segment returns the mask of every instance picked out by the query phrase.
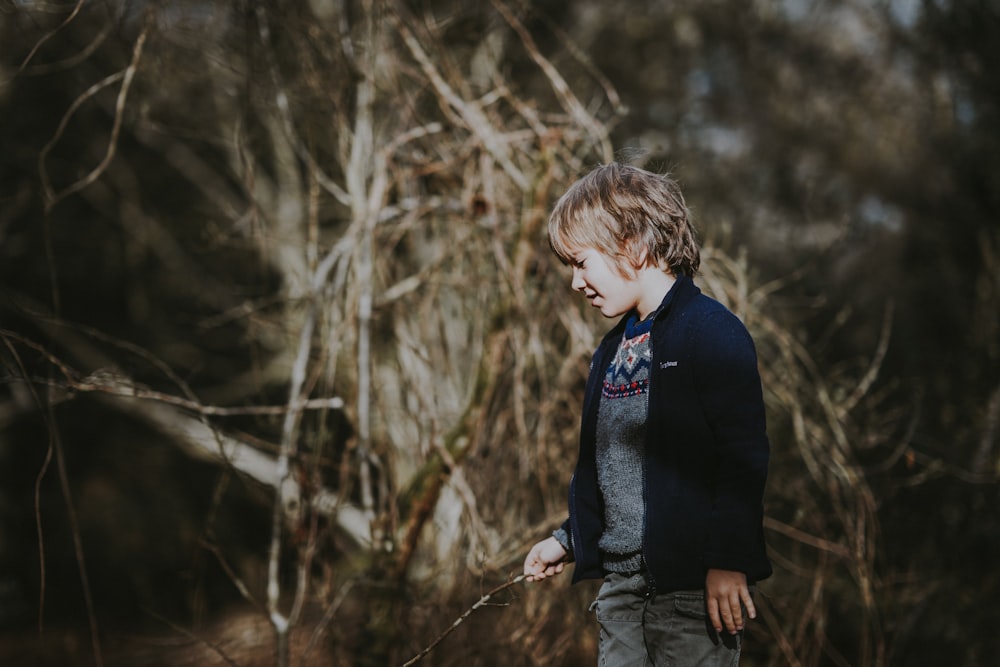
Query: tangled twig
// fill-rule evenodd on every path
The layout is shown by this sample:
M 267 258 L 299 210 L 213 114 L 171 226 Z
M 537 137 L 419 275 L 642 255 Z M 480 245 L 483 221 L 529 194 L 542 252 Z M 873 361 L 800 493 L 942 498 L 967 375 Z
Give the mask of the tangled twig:
M 425 657 L 475 611 L 484 606 L 490 601 L 493 596 L 523 581 L 526 577 L 523 573 L 506 582 L 492 589 L 486 593 L 474 604 L 460 616 L 430 644 L 409 660 L 401 665 L 401 667 L 409 667 L 416 664 Z
M 64 115 L 55 134 L 40 152 L 38 162 L 45 198 L 46 211 L 50 210 L 62 199 L 92 184 L 105 172 L 115 156 L 118 140 L 124 120 L 124 111 L 129 92 L 149 33 L 151 22 L 147 21 L 136 41 L 130 63 L 123 71 L 111 75 L 89 89 L 75 101 Z M 45 166 L 45 161 L 48 154 L 59 140 L 74 112 L 88 99 L 105 87 L 121 79 L 122 83 L 118 93 L 109 141 L 103 159 L 87 175 L 59 191 L 55 191 Z
M 47 33 L 39 40 L 35 44 L 18 68 L 13 77 L 4 81 L 0 81 L 0 85 L 5 85 L 23 72 L 37 53 L 46 42 L 62 30 L 77 17 L 84 5 L 84 0 L 78 0 L 68 16 L 54 29 Z

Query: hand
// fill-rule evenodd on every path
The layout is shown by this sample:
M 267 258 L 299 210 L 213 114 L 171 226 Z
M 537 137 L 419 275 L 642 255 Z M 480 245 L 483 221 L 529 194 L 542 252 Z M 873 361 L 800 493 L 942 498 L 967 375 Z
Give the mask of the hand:
M 536 544 L 529 552 L 524 563 L 524 573 L 528 582 L 538 581 L 550 576 L 557 575 L 564 570 L 567 552 L 559 542 L 552 536 Z
M 710 569 L 706 577 L 706 600 L 709 617 L 716 631 L 721 634 L 723 627 L 731 634 L 735 634 L 745 626 L 740 602 L 744 604 L 750 619 L 756 618 L 756 610 L 751 597 L 744 573 L 730 570 Z

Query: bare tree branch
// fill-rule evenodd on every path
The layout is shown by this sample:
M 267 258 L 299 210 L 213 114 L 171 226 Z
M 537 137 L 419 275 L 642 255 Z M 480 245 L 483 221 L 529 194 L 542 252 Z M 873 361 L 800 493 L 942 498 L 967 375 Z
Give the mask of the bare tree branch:
M 77 0 L 72 10 L 62 22 L 55 28 L 47 33 L 35 43 L 35 44 L 21 63 L 11 79 L 23 72 L 30 62 L 45 43 L 69 25 L 77 16 L 85 4 L 85 0 Z M 0 86 L 8 84 L 10 80 L 5 81 L 0 81 Z
M 121 77 L 122 83 L 116 100 L 113 123 L 105 154 L 100 163 L 86 175 L 58 192 L 53 191 L 48 178 L 45 166 L 45 157 L 57 141 L 64 130 L 70 116 L 86 98 L 96 93 L 100 88 L 93 87 L 74 103 L 64 116 L 56 133 L 39 155 L 39 168 L 42 178 L 46 201 L 46 211 L 50 211 L 61 199 L 86 187 L 98 179 L 108 167 L 114 157 L 123 121 L 126 100 L 152 23 L 148 19 L 135 43 L 130 63 L 122 73 L 107 78 L 98 85 L 102 87 Z

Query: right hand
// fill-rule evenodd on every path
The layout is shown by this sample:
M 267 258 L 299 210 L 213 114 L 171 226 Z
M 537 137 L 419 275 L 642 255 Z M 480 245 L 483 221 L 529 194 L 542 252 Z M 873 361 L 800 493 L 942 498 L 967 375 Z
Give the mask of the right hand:
M 524 573 L 528 582 L 538 581 L 550 576 L 556 575 L 562 572 L 565 567 L 567 552 L 555 537 L 550 537 L 537 543 L 528 553 L 524 565 Z

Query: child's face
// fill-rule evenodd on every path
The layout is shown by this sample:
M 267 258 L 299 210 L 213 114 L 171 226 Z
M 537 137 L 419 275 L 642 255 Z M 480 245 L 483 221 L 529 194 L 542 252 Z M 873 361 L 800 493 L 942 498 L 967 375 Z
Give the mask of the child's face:
M 639 308 L 644 296 L 640 282 L 635 275 L 625 275 L 617 269 L 615 260 L 597 249 L 586 247 L 572 253 L 573 267 L 572 289 L 582 292 L 594 307 L 598 308 L 605 317 L 614 318 Z

